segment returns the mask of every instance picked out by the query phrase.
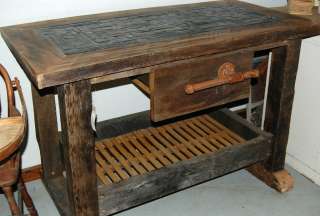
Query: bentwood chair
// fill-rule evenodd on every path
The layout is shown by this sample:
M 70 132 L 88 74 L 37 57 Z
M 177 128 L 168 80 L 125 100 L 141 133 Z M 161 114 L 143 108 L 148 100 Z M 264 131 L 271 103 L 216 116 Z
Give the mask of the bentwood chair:
M 8 104 L 8 117 L 4 118 L 0 118 L 0 187 L 3 191 L 8 201 L 11 212 L 14 216 L 22 215 L 22 211 L 18 206 L 13 193 L 13 187 L 18 184 L 18 188 L 21 194 L 22 199 L 26 206 L 31 216 L 36 216 L 38 215 L 32 200 L 27 191 L 24 183 L 21 177 L 21 152 L 27 131 L 27 121 L 26 106 L 19 81 L 16 77 L 12 82 L 5 68 L 0 63 L 0 74 L 4 81 L 6 88 L 6 92 Z M 14 90 L 17 90 L 21 101 L 21 111 L 20 113 L 16 107 L 14 94 Z

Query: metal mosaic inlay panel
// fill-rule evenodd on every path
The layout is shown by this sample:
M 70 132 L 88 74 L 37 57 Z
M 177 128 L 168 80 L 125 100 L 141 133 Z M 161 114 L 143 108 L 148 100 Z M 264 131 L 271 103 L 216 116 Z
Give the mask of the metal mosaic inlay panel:
M 70 24 L 56 25 L 38 29 L 38 33 L 43 37 L 52 41 L 67 55 L 112 48 L 123 47 L 131 45 L 143 44 L 195 36 L 208 33 L 219 33 L 244 27 L 251 26 L 259 26 L 268 24 L 279 21 L 280 17 L 270 16 L 255 12 L 247 8 L 236 5 L 218 4 L 212 6 L 176 9 L 163 12 L 154 12 L 149 14 L 135 15 L 131 15 L 120 17 L 106 18 L 88 21 L 76 22 Z

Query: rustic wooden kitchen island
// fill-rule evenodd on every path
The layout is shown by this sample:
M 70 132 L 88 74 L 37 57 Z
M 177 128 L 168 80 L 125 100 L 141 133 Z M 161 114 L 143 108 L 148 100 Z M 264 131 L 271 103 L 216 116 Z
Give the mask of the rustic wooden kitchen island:
M 13 54 L 32 82 L 32 88 L 37 138 L 40 148 L 44 173 L 43 180 L 61 215 L 109 215 L 257 163 L 254 167 L 249 168 L 256 176 L 280 191 L 286 191 L 292 180 L 284 169 L 285 156 L 301 39 L 320 34 L 319 23 L 237 1 L 219 1 L 213 2 L 92 15 L 14 26 L 3 29 L 2 35 Z M 91 91 L 94 84 L 128 78 L 150 98 L 150 112 L 147 116 L 142 113 L 111 120 L 105 124 L 105 137 L 96 139 L 90 123 L 92 104 Z M 249 97 L 250 81 L 262 75 L 266 65 L 253 68 L 253 60 L 256 53 L 265 50 L 272 52 L 270 79 L 268 90 L 264 131 L 260 130 L 230 111 L 215 109 Z M 54 96 L 57 92 L 59 100 L 62 131 L 58 134 Z

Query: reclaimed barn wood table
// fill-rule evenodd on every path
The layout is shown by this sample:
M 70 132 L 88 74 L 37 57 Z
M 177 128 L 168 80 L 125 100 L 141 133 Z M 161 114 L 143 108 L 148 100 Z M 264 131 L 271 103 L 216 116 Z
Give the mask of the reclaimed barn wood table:
M 301 39 L 320 34 L 320 23 L 237 1 L 218 1 L 205 3 L 145 9 L 85 16 L 14 26 L 2 29 L 2 35 L 13 54 L 31 81 L 37 138 L 40 148 L 44 174 L 43 180 L 61 215 L 95 216 L 112 214 L 251 165 L 250 171 L 266 183 L 280 191 L 287 191 L 292 185 L 292 180 L 284 169 L 285 156 Z M 90 123 L 92 108 L 91 90 L 94 84 L 128 78 L 150 98 L 150 113 L 141 113 L 110 120 L 104 124 L 104 138 L 96 138 Z M 267 100 L 264 131 L 260 130 L 230 111 L 213 109 L 249 97 L 250 79 L 260 77 L 265 70 L 265 66 L 252 67 L 255 54 L 265 50 L 272 52 L 270 79 Z M 62 131 L 58 133 L 54 97 L 58 93 Z

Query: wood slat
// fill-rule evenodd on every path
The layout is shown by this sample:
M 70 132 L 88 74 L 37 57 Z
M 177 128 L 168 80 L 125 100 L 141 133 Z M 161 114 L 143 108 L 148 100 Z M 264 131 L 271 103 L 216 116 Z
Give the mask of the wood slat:
M 202 145 L 198 140 L 193 138 L 183 130 L 180 129 L 182 128 L 177 127 L 176 130 L 182 135 L 187 138 L 188 142 L 189 142 L 199 149 L 203 152 L 206 153 L 210 153 L 210 151 L 206 148 L 203 146 Z M 200 137 L 197 139 L 201 139 Z
M 104 168 L 103 170 L 97 163 L 96 168 L 97 175 L 102 182 L 106 185 L 109 185 L 111 183 L 107 177 L 104 172 Z
M 168 141 L 162 136 L 154 129 L 153 128 L 149 128 L 148 131 L 159 140 L 168 148 L 178 157 L 179 157 L 180 160 L 185 160 L 188 158 L 178 150 L 182 148 L 179 148 L 179 147 L 172 144 Z
M 172 138 L 173 136 L 173 140 L 177 140 L 175 141 L 180 144 L 177 145 L 181 145 L 183 142 L 183 146 L 184 144 L 186 150 L 188 150 L 184 152 L 188 153 L 186 152 L 188 151 L 190 153 L 188 154 L 190 158 L 194 157 L 196 155 L 200 155 L 200 151 L 199 153 L 198 150 L 197 150 L 192 146 L 191 146 L 189 142 L 183 138 L 178 134 L 171 128 L 165 128 L 168 135 L 169 134 Z
M 146 137 L 140 136 L 136 133 L 138 132 L 133 132 L 136 137 L 136 140 L 141 142 L 142 146 L 143 146 L 147 149 L 154 155 L 157 157 L 160 162 L 166 166 L 170 164 L 172 163 L 165 157 L 164 158 L 164 154 L 153 146 L 152 143 L 148 142 L 145 138 Z
M 149 134 L 144 130 L 140 130 L 142 131 L 137 131 L 137 133 L 140 137 L 144 137 L 144 136 L 157 148 L 173 162 L 177 162 L 180 160 L 178 159 L 173 155 L 172 154 L 168 149 L 164 147 L 155 139 L 151 136 L 149 136 Z
M 96 159 L 103 168 L 106 173 L 110 179 L 114 182 L 119 182 L 121 180 L 117 174 L 116 176 L 110 166 L 108 166 L 105 160 L 98 154 L 96 154 Z M 99 178 L 99 175 L 98 176 Z
M 138 174 L 135 169 L 133 169 L 127 160 L 114 148 L 114 144 L 113 142 L 111 146 L 110 144 L 108 150 L 112 153 L 114 157 L 118 159 L 118 160 L 125 169 L 130 176 L 133 176 L 138 175 Z M 111 141 L 112 143 L 112 140 Z
M 203 115 L 153 128 L 152 127 L 135 131 L 119 136 L 106 139 L 98 142 L 96 146 L 97 175 L 103 184 L 107 185 L 125 180 L 131 177 L 144 174 L 173 164 L 192 159 L 199 156 L 207 154 L 212 154 L 225 148 L 240 144 L 246 142 L 243 138 L 237 134 L 207 115 Z
M 201 155 L 202 153 L 189 143 L 188 140 L 185 139 L 177 133 L 174 129 L 174 127 L 164 126 L 168 131 L 171 134 L 182 143 L 186 145 L 186 146 L 193 154 L 197 155 Z
M 130 152 L 130 153 L 134 155 L 143 166 L 149 171 L 155 170 L 154 169 L 153 165 L 156 164 L 158 165 L 157 168 L 161 168 L 163 166 L 152 157 L 149 157 L 148 153 L 145 158 L 142 153 L 141 155 L 140 152 L 141 151 L 136 150 L 133 144 L 130 143 L 125 137 L 121 137 L 115 138 L 121 140 L 123 143 L 127 148 Z M 154 162 L 155 161 L 157 162 Z
M 227 128 L 223 125 L 216 121 L 212 121 L 212 117 L 211 119 L 208 115 L 204 115 L 205 118 L 210 121 L 213 125 L 217 125 L 220 129 L 224 130 L 225 132 L 229 134 L 234 138 L 240 142 L 242 143 L 246 141 L 246 140 L 241 137 L 237 134 Z
M 114 139 L 114 140 L 116 143 L 115 147 L 125 155 L 125 156 L 137 171 L 141 174 L 142 174 L 148 171 L 146 170 L 139 164 L 138 159 L 131 155 L 121 144 L 122 144 L 118 139 Z M 154 168 L 150 165 L 148 163 L 147 167 L 149 168 L 146 168 L 150 171 L 154 170 Z M 146 163 L 147 165 L 147 162 Z
M 127 179 L 129 177 L 127 173 L 122 170 L 122 168 L 119 164 L 108 152 L 108 151 L 103 148 L 98 146 L 99 151 L 104 157 L 114 168 L 117 174 L 123 179 Z

